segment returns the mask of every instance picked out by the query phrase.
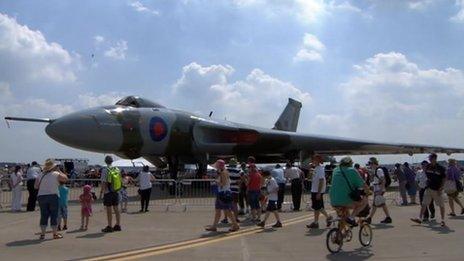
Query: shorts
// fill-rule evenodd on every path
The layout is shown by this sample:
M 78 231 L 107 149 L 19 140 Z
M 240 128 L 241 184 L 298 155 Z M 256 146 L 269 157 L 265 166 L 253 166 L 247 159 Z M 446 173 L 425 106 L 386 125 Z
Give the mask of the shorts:
M 319 193 L 311 193 L 311 197 L 312 205 L 313 210 L 318 211 L 322 209 L 324 209 L 323 193 L 321 196 L 321 199 L 318 200 L 317 198 L 317 194 Z
M 68 210 L 66 205 L 60 205 L 58 209 L 58 216 L 59 220 L 60 218 L 67 219 L 68 217 Z
M 424 197 L 423 199 L 422 206 L 426 207 L 429 206 L 432 201 L 433 199 L 439 207 L 444 207 L 444 202 L 442 192 L 440 191 L 433 190 L 429 188 L 427 188 L 424 193 Z
M 119 192 L 120 200 L 120 202 L 128 202 L 128 194 L 126 188 L 122 188 Z
M 103 202 L 104 206 L 109 207 L 114 206 L 118 206 L 119 204 L 119 193 L 115 192 L 109 192 L 105 194 L 104 193 Z
M 215 203 L 215 209 L 226 210 L 233 210 L 232 201 L 228 202 L 225 202 L 220 199 L 218 198 L 220 197 L 217 197 Z
M 260 209 L 259 199 L 260 195 L 260 191 L 248 191 L 248 202 L 250 206 L 251 209 Z
M 277 201 L 273 200 L 269 200 L 267 204 L 267 206 L 266 211 L 269 212 L 277 211 Z
M 417 187 L 415 185 L 411 185 L 407 187 L 407 194 L 410 196 L 415 196 L 417 193 Z

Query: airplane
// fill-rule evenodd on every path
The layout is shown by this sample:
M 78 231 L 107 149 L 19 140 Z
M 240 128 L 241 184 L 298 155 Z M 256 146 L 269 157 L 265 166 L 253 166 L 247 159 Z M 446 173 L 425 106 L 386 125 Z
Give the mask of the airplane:
M 158 167 L 170 167 L 172 173 L 176 173 L 180 164 L 197 164 L 205 170 L 208 163 L 220 158 L 237 157 L 240 161 L 245 159 L 252 154 L 258 163 L 284 162 L 288 160 L 304 159 L 317 153 L 325 156 L 348 155 L 395 154 L 440 153 L 463 153 L 464 149 L 410 144 L 383 143 L 318 135 L 312 135 L 296 133 L 302 104 L 291 98 L 272 129 L 258 127 L 199 116 L 189 112 L 167 108 L 155 102 L 136 96 L 129 96 L 120 100 L 114 105 L 98 107 L 75 112 L 56 119 L 5 117 L 7 121 L 23 121 L 47 123 L 45 130 L 49 137 L 58 142 L 74 148 L 108 154 L 115 154 L 121 158 L 132 159 L 143 157 Z

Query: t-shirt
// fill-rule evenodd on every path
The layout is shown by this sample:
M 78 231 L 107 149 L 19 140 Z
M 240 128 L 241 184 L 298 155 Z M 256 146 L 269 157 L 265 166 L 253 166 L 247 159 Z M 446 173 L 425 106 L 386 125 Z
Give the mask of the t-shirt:
M 354 168 L 338 167 L 333 171 L 332 180 L 332 185 L 330 189 L 330 197 L 332 206 L 344 206 L 351 205 L 353 202 L 349 195 L 352 191 L 347 183 L 347 180 L 350 183 L 352 189 L 356 189 L 361 188 L 364 184 L 364 182 L 357 172 Z M 342 171 L 343 171 L 347 179 L 342 176 Z
M 59 187 L 58 176 L 60 175 L 58 171 L 54 171 L 52 172 L 38 174 L 40 175 L 36 178 L 40 181 L 41 179 L 41 181 L 38 192 L 38 196 L 45 195 L 55 195 L 59 196 L 58 185 Z
M 444 167 L 438 164 L 436 164 L 432 166 L 432 164 L 428 164 L 426 168 L 427 182 L 427 187 L 433 190 L 434 190 L 438 191 L 443 185 L 444 181 L 446 177 L 446 171 Z
M 69 188 L 63 185 L 60 185 L 58 189 L 59 189 L 59 205 L 62 206 L 67 206 L 68 204 L 68 200 Z
M 385 192 L 385 175 L 383 170 L 381 169 L 383 168 L 377 168 L 377 169 L 373 171 L 373 184 L 372 182 L 374 192 Z
M 300 178 L 300 176 L 302 172 L 299 168 L 295 167 L 293 167 L 285 169 L 284 175 L 287 179 L 291 180 Z
M 281 184 L 282 183 L 286 183 L 286 180 L 284 176 L 284 170 L 281 168 L 276 168 L 271 171 L 271 176 L 275 179 L 277 183 Z
M 140 190 L 144 190 L 148 189 L 152 187 L 151 179 L 155 177 L 149 172 L 143 172 L 142 170 L 137 178 L 139 182 L 139 186 Z
M 319 191 L 319 187 L 321 181 L 322 183 L 323 183 L 321 193 L 324 193 L 326 190 L 326 180 L 324 167 L 319 165 L 315 167 L 314 172 L 312 179 L 311 190 L 312 193 L 318 193 Z
M 261 176 L 259 172 L 255 171 L 256 172 L 250 172 L 248 178 L 248 190 L 251 191 L 259 191 L 261 187 Z
M 23 180 L 22 176 L 22 172 L 18 171 L 20 172 L 10 174 L 10 178 L 13 185 L 16 185 L 15 189 L 16 188 L 20 188 L 22 185 L 22 180 Z M 17 185 L 15 184 L 18 183 Z
M 230 185 L 230 189 L 232 193 L 239 193 L 239 188 L 240 188 L 239 184 L 241 179 L 242 174 L 242 170 L 240 168 L 228 167 L 227 170 L 229 173 Z
M 36 166 L 32 166 L 34 167 L 30 167 L 27 171 L 26 176 L 27 174 L 27 179 L 29 180 L 36 179 L 41 172 L 40 168 Z
M 416 180 L 418 184 L 418 186 L 422 189 L 426 188 L 427 184 L 427 177 L 424 171 L 422 170 L 418 171 L 418 172 L 416 176 Z
M 108 168 L 113 167 L 110 165 L 106 167 L 103 167 L 101 170 L 101 175 L 100 179 L 102 183 L 106 183 L 108 184 L 107 176 L 108 174 Z M 111 192 L 110 188 L 107 187 L 106 192 L 105 190 L 105 194 L 107 194 Z
M 276 181 L 273 177 L 270 177 L 266 182 L 266 189 L 269 194 L 268 196 L 268 200 L 277 201 L 278 199 L 278 191 L 279 187 Z

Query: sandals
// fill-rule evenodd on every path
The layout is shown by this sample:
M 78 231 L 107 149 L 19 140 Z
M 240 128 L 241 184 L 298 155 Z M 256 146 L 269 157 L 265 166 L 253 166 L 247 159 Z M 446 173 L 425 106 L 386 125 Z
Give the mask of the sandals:
M 39 238 L 40 240 L 44 240 L 45 239 L 45 235 L 43 234 L 41 234 Z
M 209 226 L 204 229 L 207 231 L 216 232 L 217 230 L 217 228 L 215 227 Z
M 61 239 L 64 237 L 60 234 L 58 233 L 53 235 L 53 239 Z
M 447 226 L 446 225 L 444 221 L 442 221 L 441 223 L 440 221 L 440 226 L 443 227 Z
M 230 232 L 234 232 L 239 230 L 241 228 L 238 226 L 234 227 L 233 227 L 228 230 Z

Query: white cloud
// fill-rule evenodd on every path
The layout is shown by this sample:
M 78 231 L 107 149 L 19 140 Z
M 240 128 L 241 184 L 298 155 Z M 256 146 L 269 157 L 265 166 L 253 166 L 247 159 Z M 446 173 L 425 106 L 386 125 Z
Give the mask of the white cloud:
M 323 61 L 323 57 L 321 53 L 323 51 L 326 49 L 325 45 L 314 35 L 307 33 L 306 33 L 303 38 L 303 45 L 301 48 L 294 57 L 293 60 L 294 62 L 313 61 Z
M 333 10 L 347 11 L 357 13 L 362 13 L 362 10 L 359 8 L 351 4 L 351 3 L 347 1 L 341 2 L 343 3 L 338 3 L 335 1 L 330 1 L 328 5 L 328 9 Z
M 94 35 L 94 44 L 97 46 L 101 44 L 105 41 L 105 38 L 104 37 L 100 35 L 96 35 L 95 37 Z
M 282 81 L 269 75 L 258 69 L 252 70 L 245 79 L 231 82 L 229 80 L 235 70 L 229 65 L 219 65 L 203 66 L 196 63 L 192 63 L 183 67 L 182 77 L 173 85 L 173 95 L 172 100 L 181 105 L 189 104 L 190 107 L 205 115 L 213 109 L 215 117 L 227 117 L 227 119 L 239 122 L 251 123 L 255 125 L 268 126 L 272 125 L 286 104 L 288 97 L 294 98 L 308 104 L 311 100 L 310 94 L 299 89 L 290 83 Z M 194 99 L 192 99 L 192 93 L 200 94 Z
M 104 53 L 105 56 L 116 60 L 124 60 L 126 59 L 126 55 L 128 48 L 127 41 L 123 40 L 119 40 L 121 41 L 116 42 L 116 44 L 108 49 Z
M 464 0 L 456 0 L 456 5 L 459 9 L 459 10 L 457 14 L 450 18 L 450 20 L 454 22 L 463 23 L 464 21 Z
M 415 10 L 423 10 L 430 6 L 435 1 L 431 0 L 408 0 L 407 3 L 409 8 Z
M 9 84 L 5 82 L 0 82 L 0 101 L 2 100 L 6 100 L 12 97 L 12 93 Z
M 327 128 L 323 126 L 332 121 L 333 133 L 343 132 L 346 136 L 391 141 L 414 142 L 454 146 L 464 146 L 464 141 L 459 130 L 464 128 L 464 123 L 458 117 L 462 111 L 462 101 L 464 97 L 464 72 L 455 68 L 437 69 L 423 69 L 417 64 L 408 60 L 406 56 L 400 53 L 391 52 L 377 54 L 360 64 L 355 66 L 355 73 L 349 80 L 339 86 L 342 96 L 340 101 L 335 101 L 343 110 L 339 114 L 333 113 L 331 117 L 324 114 L 318 115 L 311 125 L 313 131 L 327 133 Z
M 146 13 L 151 14 L 156 16 L 160 15 L 160 13 L 159 11 L 155 9 L 151 9 L 145 6 L 139 1 L 133 1 L 128 3 L 128 5 L 134 9 L 136 11 L 142 13 Z
M 97 95 L 93 93 L 89 93 L 78 95 L 78 104 L 84 108 L 94 107 L 106 105 L 110 105 L 114 104 L 124 96 L 124 94 L 116 92 L 109 92 L 111 93 L 106 93 L 98 95 Z
M 75 71 L 79 64 L 78 57 L 71 56 L 67 50 L 57 43 L 53 42 L 49 43 L 40 31 L 33 31 L 26 26 L 20 24 L 14 19 L 5 14 L 0 13 L 0 80 L 8 82 L 33 82 L 42 81 L 54 83 L 74 82 L 76 79 Z

